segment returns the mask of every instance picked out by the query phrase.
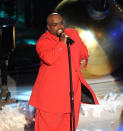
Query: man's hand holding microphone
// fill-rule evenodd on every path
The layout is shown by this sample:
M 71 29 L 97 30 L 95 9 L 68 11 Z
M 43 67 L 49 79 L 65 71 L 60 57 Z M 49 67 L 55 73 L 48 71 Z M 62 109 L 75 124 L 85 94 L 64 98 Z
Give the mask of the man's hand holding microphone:
M 59 36 L 60 41 L 63 41 L 65 43 L 70 44 L 68 43 L 72 44 L 75 42 L 65 33 L 64 33 L 63 29 L 58 29 L 57 34 L 58 38 Z

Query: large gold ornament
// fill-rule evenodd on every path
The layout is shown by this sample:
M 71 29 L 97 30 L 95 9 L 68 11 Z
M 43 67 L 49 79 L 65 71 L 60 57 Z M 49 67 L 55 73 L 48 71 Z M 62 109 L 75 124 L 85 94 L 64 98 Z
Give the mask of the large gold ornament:
M 63 17 L 64 22 L 65 26 L 76 29 L 78 31 L 81 38 L 83 42 L 84 42 L 88 49 L 89 55 L 89 61 L 86 70 L 81 69 L 85 78 L 96 78 L 104 76 L 110 74 L 119 68 L 123 65 L 123 22 L 121 18 L 120 14 L 118 14 L 113 7 L 113 6 L 110 5 L 108 10 L 102 14 L 101 13 L 100 18 L 96 17 L 96 15 L 94 19 L 93 13 L 93 9 L 92 11 L 87 1 L 82 1 L 72 0 L 70 1 L 64 0 L 56 7 L 56 11 L 62 15 Z

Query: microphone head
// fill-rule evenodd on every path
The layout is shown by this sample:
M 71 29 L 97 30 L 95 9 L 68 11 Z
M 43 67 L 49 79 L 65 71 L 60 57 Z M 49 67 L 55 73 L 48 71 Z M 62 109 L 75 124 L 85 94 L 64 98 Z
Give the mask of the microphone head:
M 65 31 L 61 28 L 57 30 L 57 36 L 60 37 L 61 35 L 61 34 Z

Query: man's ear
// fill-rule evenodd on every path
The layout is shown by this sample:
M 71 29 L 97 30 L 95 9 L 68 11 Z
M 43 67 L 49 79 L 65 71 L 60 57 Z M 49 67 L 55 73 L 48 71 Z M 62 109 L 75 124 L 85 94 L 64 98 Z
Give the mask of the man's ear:
M 48 25 L 47 24 L 47 29 L 50 30 L 50 26 Z

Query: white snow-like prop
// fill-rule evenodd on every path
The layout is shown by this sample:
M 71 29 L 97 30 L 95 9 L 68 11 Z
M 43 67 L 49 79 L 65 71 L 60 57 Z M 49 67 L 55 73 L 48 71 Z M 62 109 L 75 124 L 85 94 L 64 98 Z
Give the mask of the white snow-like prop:
M 98 97 L 99 103 L 99 105 L 98 105 L 82 104 L 81 106 L 80 113 L 85 114 L 83 115 L 88 116 L 88 114 L 91 110 L 93 117 L 100 117 L 100 116 L 103 111 L 106 112 L 115 112 L 123 107 L 123 95 L 121 95 L 110 93 L 111 94 L 107 94 L 103 99 L 99 99 Z
M 101 131 L 105 130 L 112 131 L 116 131 L 118 127 L 119 122 L 123 107 L 123 94 L 115 94 L 111 93 L 106 95 L 105 96 L 105 97 L 101 99 L 98 98 L 100 104 L 98 105 L 81 104 L 79 119 L 78 131 Z
M 4 106 L 0 112 L 0 131 L 24 131 L 24 126 L 30 124 L 32 122 L 34 113 L 33 110 L 34 112 L 34 108 L 32 108 L 32 107 L 28 105 L 28 103 L 21 102 L 21 103 L 8 105 Z
M 17 110 L 25 116 L 26 121 L 25 125 L 27 125 L 27 126 L 31 124 L 34 120 L 35 110 L 35 108 L 29 105 L 28 106 L 28 102 L 22 103 L 22 102 L 17 105 Z
M 110 93 L 103 98 L 101 99 L 98 98 L 100 105 L 97 105 L 81 104 L 81 106 L 79 118 L 79 122 L 77 131 L 105 131 L 103 130 L 111 131 L 115 131 L 118 129 L 119 119 L 120 121 L 121 112 L 123 108 L 123 94 L 116 94 Z M 0 112 L 0 131 L 24 131 L 24 126 L 27 125 L 33 121 L 34 121 L 34 108 L 28 105 L 28 102 L 20 102 L 22 103 L 18 103 L 4 106 Z
M 18 128 L 23 128 L 25 123 L 25 116 L 17 110 L 13 108 L 6 106 L 4 106 L 0 112 L 0 131 L 8 131 L 12 128 L 18 129 L 16 128 L 20 129 Z

